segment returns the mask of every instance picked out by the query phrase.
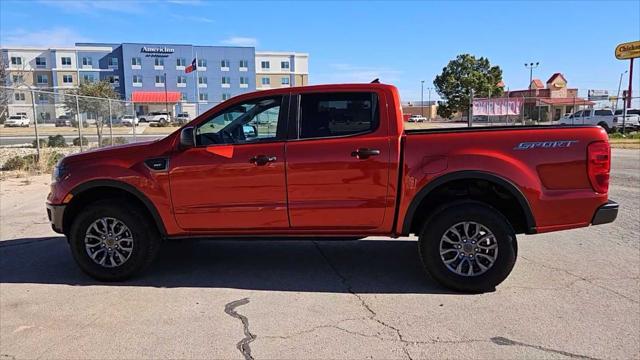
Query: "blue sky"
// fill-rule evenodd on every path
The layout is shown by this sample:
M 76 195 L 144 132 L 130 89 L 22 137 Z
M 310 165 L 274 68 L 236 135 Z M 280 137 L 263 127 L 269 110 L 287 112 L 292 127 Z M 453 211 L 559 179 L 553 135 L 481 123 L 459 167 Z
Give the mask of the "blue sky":
M 14 45 L 42 46 L 71 45 L 75 42 L 117 42 L 181 43 L 207 45 L 251 45 L 260 50 L 292 50 L 310 53 L 310 83 L 363 82 L 378 77 L 384 82 L 398 85 L 404 100 L 420 100 L 420 79 L 428 86 L 450 59 L 464 52 L 489 58 L 492 63 L 502 67 L 505 83 L 512 89 L 527 87 L 529 75 L 524 62 L 538 61 L 542 64 L 533 74 L 545 81 L 554 72 L 564 72 L 571 87 L 577 87 L 586 94 L 586 89 L 617 89 L 620 73 L 628 68 L 628 62 L 614 59 L 614 47 L 621 42 L 640 40 L 640 1 L 612 2 L 583 1 L 579 2 L 524 1 L 474 2 L 455 1 L 449 2 L 302 2 L 216 2 L 192 0 L 145 1 L 2 1 L 0 5 L 0 43 L 5 46 Z M 634 77 L 634 88 L 640 93 L 640 76 Z M 640 60 L 636 60 L 636 74 L 640 74 Z

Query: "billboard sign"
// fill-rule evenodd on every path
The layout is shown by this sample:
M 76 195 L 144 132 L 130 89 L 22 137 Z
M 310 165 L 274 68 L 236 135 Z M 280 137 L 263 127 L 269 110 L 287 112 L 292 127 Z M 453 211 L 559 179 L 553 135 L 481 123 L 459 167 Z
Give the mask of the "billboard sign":
M 591 100 L 607 100 L 609 99 L 609 95 L 607 90 L 595 90 L 591 89 L 589 90 L 588 91 L 588 99 Z

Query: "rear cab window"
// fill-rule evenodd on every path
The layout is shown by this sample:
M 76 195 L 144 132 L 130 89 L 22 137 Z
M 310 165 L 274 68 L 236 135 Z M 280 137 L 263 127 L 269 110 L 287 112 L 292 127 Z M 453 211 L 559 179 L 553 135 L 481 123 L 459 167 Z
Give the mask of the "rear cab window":
M 301 95 L 299 110 L 299 127 L 298 138 L 305 139 L 350 136 L 374 132 L 380 124 L 378 105 L 378 95 L 373 92 L 336 92 L 334 93 L 307 93 Z

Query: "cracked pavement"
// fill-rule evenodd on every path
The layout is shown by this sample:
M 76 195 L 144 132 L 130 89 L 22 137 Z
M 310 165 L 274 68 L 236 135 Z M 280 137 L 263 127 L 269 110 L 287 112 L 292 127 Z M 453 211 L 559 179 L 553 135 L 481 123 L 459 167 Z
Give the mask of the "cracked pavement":
M 360 241 L 195 241 L 166 244 L 158 260 L 147 272 L 128 282 L 113 284 L 98 283 L 82 274 L 72 260 L 65 240 L 49 230 L 43 206 L 48 177 L 35 177 L 28 186 L 16 178 L 0 181 L 0 360 L 31 358 L 129 358 L 322 359 L 559 358 L 597 359 L 640 358 L 640 151 L 614 149 L 611 197 L 622 205 L 619 216 L 614 224 L 533 236 L 519 236 L 519 257 L 511 275 L 495 292 L 478 295 L 461 295 L 444 290 L 424 275 L 417 254 L 415 238 L 401 239 L 368 238 Z

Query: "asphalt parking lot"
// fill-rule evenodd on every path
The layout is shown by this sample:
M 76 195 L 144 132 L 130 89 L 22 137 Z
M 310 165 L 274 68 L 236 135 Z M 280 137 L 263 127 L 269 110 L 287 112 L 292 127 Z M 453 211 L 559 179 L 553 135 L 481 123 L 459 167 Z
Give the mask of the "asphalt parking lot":
M 98 283 L 82 274 L 73 262 L 64 239 L 49 230 L 43 206 L 48 180 L 45 176 L 30 179 L 29 185 L 17 178 L 0 181 L 0 360 L 31 358 L 203 358 L 308 359 L 533 358 L 640 358 L 640 150 L 614 150 L 611 197 L 622 206 L 615 224 L 519 238 L 519 258 L 512 274 L 493 294 L 463 295 L 446 291 L 424 275 L 418 260 L 415 238 L 399 239 L 369 238 L 358 241 L 191 241 L 187 243 L 168 243 L 150 269 L 132 281 L 116 284 Z

